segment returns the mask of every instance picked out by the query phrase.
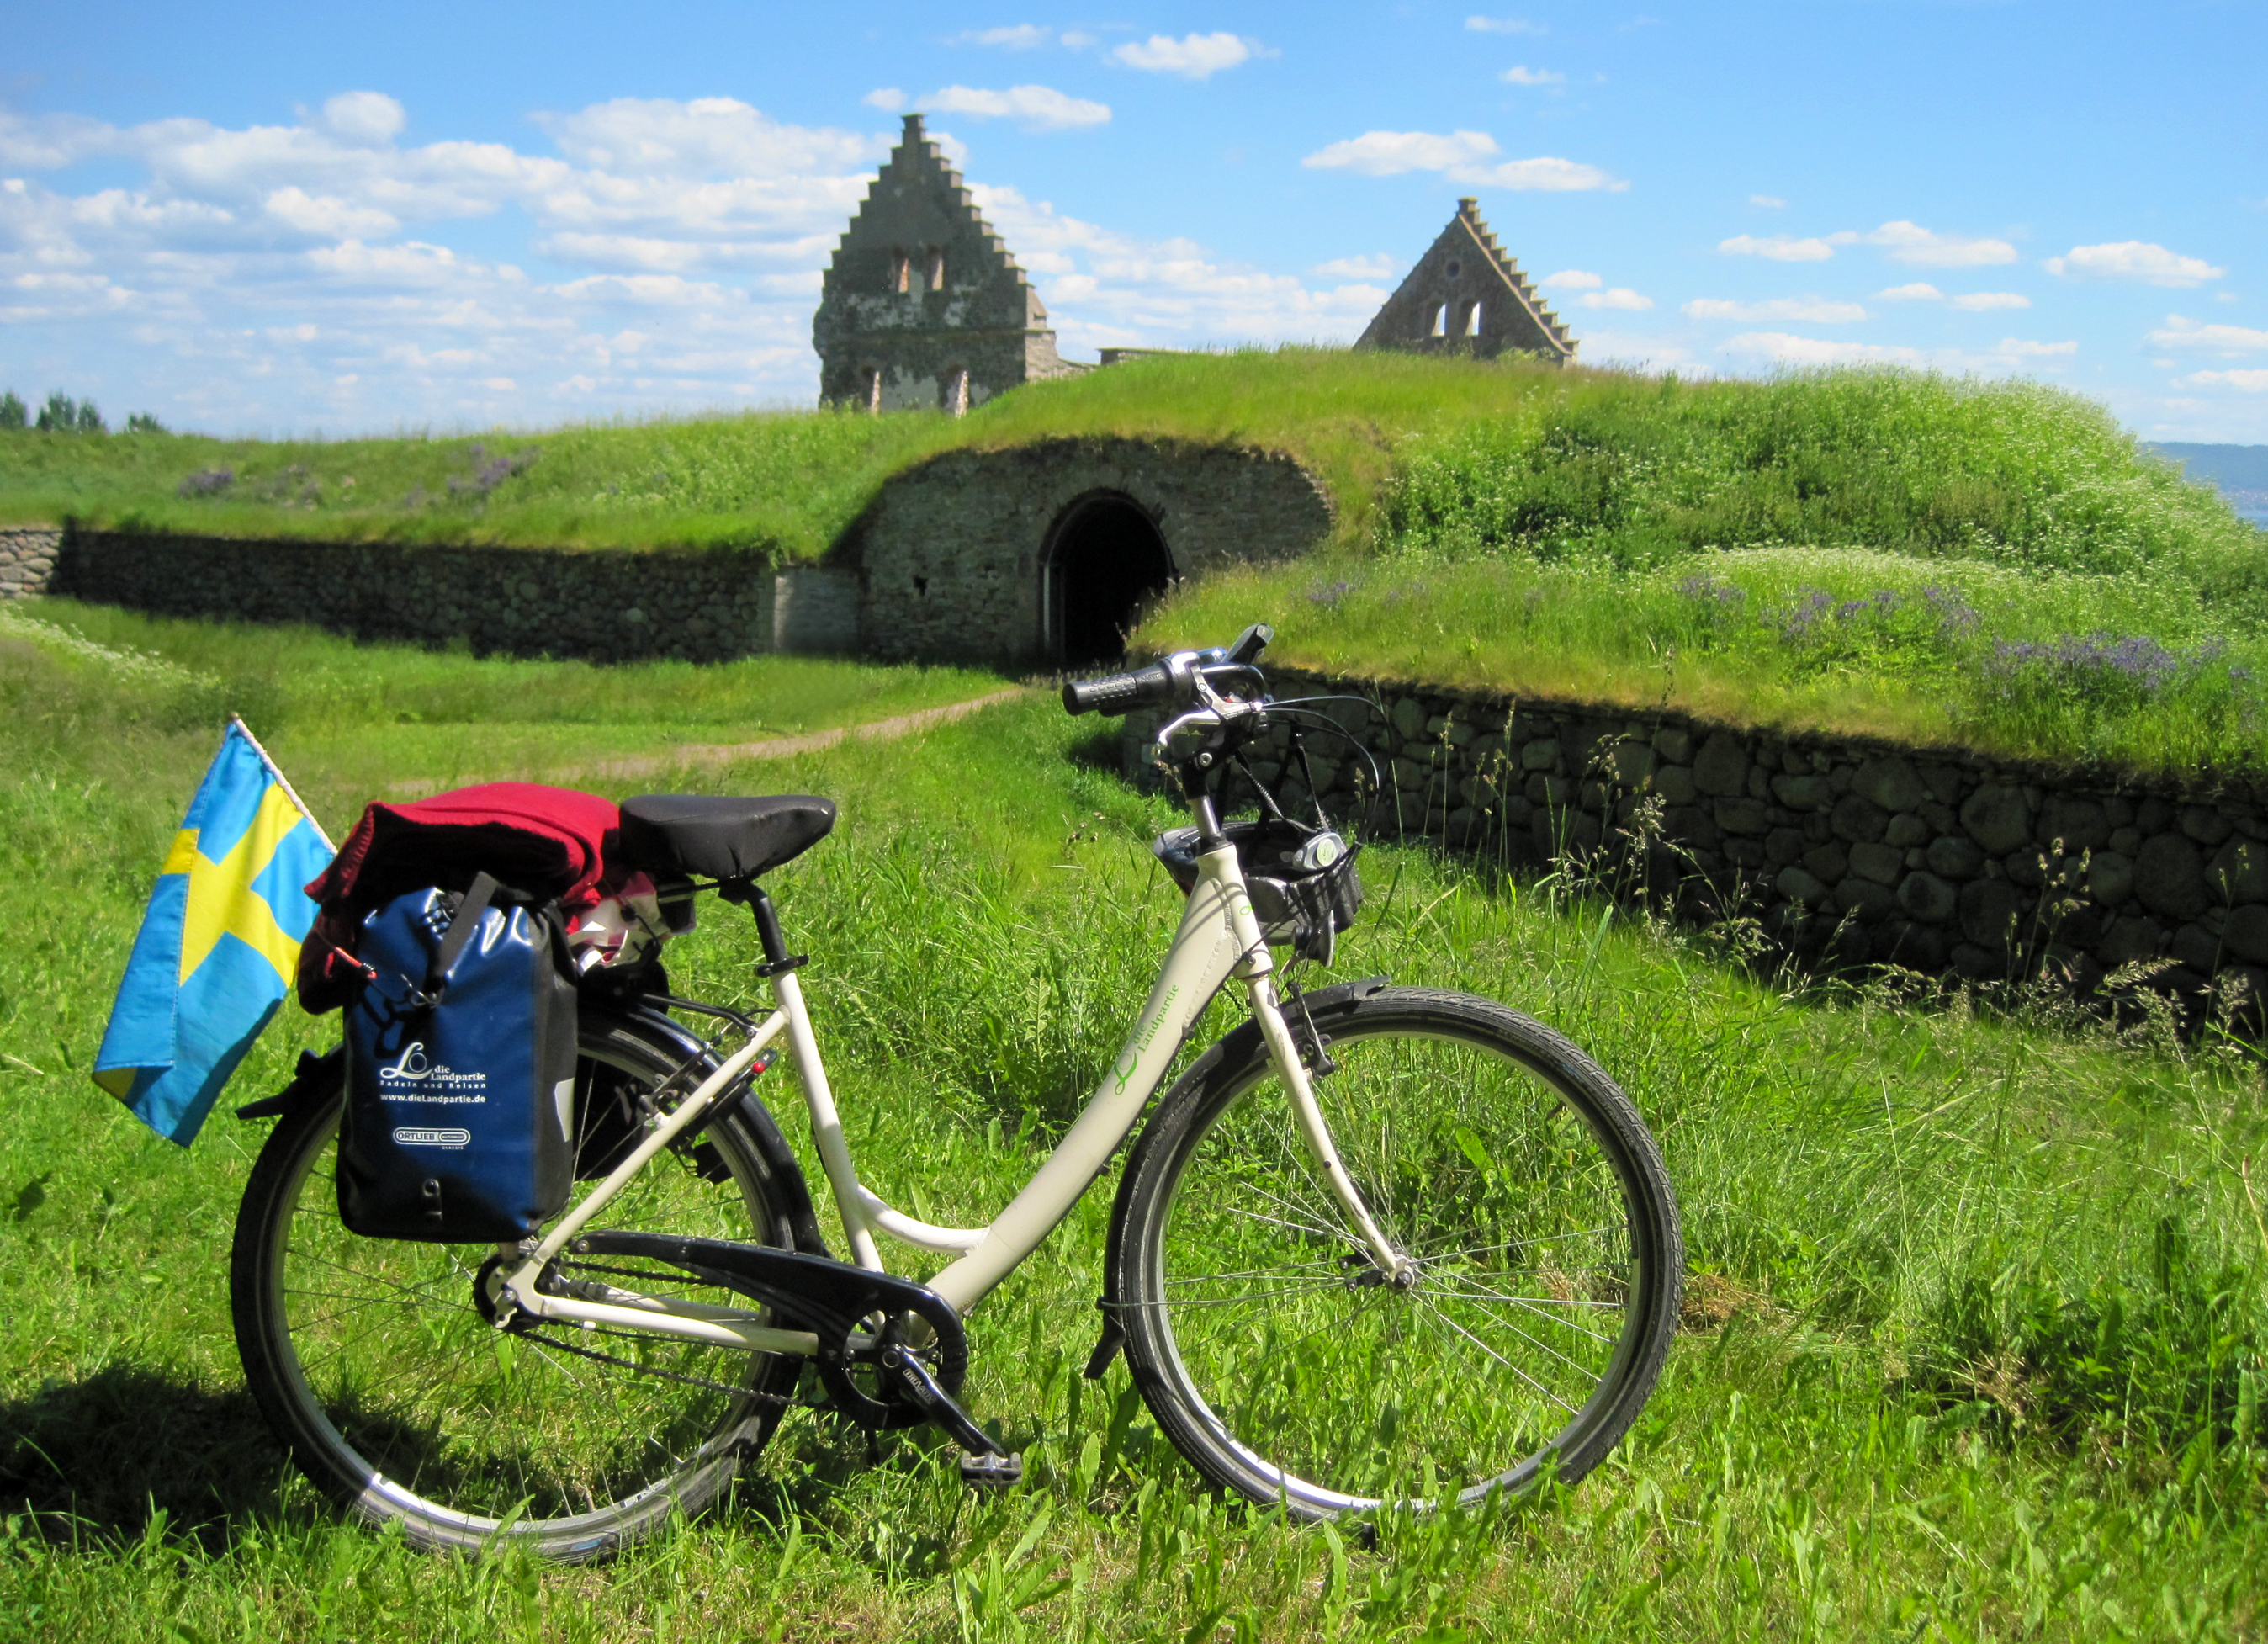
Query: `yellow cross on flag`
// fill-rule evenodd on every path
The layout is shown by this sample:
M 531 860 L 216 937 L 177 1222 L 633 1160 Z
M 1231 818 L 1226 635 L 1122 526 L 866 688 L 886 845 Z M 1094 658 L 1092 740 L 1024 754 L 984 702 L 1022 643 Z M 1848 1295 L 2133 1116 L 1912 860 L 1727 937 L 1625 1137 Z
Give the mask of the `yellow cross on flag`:
M 193 1139 L 225 1084 L 290 990 L 300 947 L 317 911 L 303 888 L 330 862 L 334 849 L 239 720 L 232 719 L 224 744 L 200 786 L 166 859 L 128 964 L 96 1065 L 95 1080 L 161 1135 L 185 1146 Z

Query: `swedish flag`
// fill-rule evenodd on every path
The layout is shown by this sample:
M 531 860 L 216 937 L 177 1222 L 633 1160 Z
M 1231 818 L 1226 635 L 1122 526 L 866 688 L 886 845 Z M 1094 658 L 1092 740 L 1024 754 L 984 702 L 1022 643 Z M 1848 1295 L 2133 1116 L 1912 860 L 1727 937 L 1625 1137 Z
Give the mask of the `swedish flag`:
M 193 1139 L 225 1082 L 284 999 L 317 907 L 301 888 L 329 863 L 335 850 L 240 721 L 232 719 L 222 748 L 202 780 L 162 868 L 131 954 L 95 1065 L 94 1079 L 160 1135 L 186 1146 Z

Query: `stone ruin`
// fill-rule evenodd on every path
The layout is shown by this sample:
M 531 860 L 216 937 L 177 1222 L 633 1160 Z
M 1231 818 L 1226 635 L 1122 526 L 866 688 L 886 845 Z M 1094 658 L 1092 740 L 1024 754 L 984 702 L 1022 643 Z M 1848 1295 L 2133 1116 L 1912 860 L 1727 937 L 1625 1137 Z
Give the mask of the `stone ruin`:
M 1459 355 L 1491 359 L 1507 351 L 1525 352 L 1564 364 L 1573 363 L 1578 345 L 1560 319 L 1541 301 L 1532 284 L 1478 215 L 1476 199 L 1465 196 L 1449 223 L 1359 338 L 1356 348 Z
M 873 411 L 933 407 L 956 415 L 1024 382 L 1073 374 L 1088 368 L 1062 360 L 1041 299 L 1000 237 L 984 222 L 961 178 L 924 131 L 922 114 L 905 115 L 903 134 L 841 240 L 826 274 L 812 333 L 821 360 L 821 403 L 861 407 Z

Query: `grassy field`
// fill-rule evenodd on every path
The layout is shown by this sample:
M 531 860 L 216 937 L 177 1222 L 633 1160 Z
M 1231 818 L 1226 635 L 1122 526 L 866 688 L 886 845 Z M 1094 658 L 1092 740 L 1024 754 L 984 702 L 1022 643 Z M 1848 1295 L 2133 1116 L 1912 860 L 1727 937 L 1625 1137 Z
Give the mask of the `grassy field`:
M 1650 1411 L 1615 1460 L 1580 1487 L 1514 1512 L 1388 1526 L 1376 1545 L 1224 1508 L 1159 1440 L 1116 1368 L 1099 1388 L 1081 1384 L 1108 1199 L 1096 1193 L 975 1320 L 974 1404 L 1032 1458 L 1033 1482 L 1005 1498 L 971 1498 L 928 1438 L 886 1441 L 878 1465 L 830 1429 L 792 1425 L 733 1506 L 602 1569 L 546 1570 L 513 1557 L 441 1562 L 337 1520 L 293 1476 L 244 1397 L 229 1331 L 222 1253 L 260 1129 L 221 1117 L 188 1154 L 153 1139 L 85 1076 L 150 877 L 214 741 L 215 681 L 269 681 L 274 745 L 335 830 L 390 772 L 431 750 L 404 704 L 446 710 L 459 746 L 511 740 L 578 673 L 259 633 L 57 610 L 33 616 L 74 623 L 0 640 L 0 856 L 18 890 L 0 1004 L 0 1639 L 1289 1639 L 1325 1638 L 2256 1639 L 2268 1630 L 2268 1234 L 2259 1198 L 2268 1125 L 2258 1060 L 2220 1039 L 2186 1047 L 2147 1022 L 2121 1038 L 2031 1004 L 1989 1016 L 1961 999 L 1813 992 L 1742 968 L 1738 930 L 1709 940 L 1613 913 L 1577 888 L 1395 848 L 1366 858 L 1373 902 L 1337 967 L 1500 995 L 1565 1029 L 1624 1080 L 1661 1138 L 1683 1203 L 1695 1270 L 1688 1327 Z M 1144 846 L 1168 813 L 1117 782 L 1108 735 L 1031 698 L 902 741 L 687 775 L 703 790 L 825 792 L 843 806 L 836 836 L 776 879 L 859 1151 L 886 1194 L 924 1181 L 937 1220 L 982 1216 L 1003 1198 L 1116 1047 L 1116 1010 L 1175 915 Z M 591 720 L 665 749 L 689 716 L 733 712 L 810 722 L 967 682 L 858 669 L 746 665 L 685 680 L 632 669 L 580 686 Z M 743 924 L 709 909 L 672 968 L 691 991 L 747 996 Z M 271 1089 L 299 1045 L 328 1043 L 335 1024 L 286 1013 L 246 1066 L 242 1091 Z M 292 680 L 328 671 L 367 691 L 296 697 Z

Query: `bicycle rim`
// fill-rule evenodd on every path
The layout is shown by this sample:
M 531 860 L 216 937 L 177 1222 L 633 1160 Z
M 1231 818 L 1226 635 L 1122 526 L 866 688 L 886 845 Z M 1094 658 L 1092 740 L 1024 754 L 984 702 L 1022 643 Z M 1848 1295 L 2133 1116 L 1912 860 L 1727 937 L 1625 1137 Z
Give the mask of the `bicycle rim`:
M 1147 1183 L 1124 1305 L 1137 1377 L 1167 1433 L 1216 1482 L 1310 1518 L 1399 1504 L 1430 1505 L 1580 1476 L 1617 1441 L 1649 1392 L 1675 1326 L 1680 1254 L 1675 1210 L 1655 1151 L 1621 1092 L 1558 1036 L 1485 1001 L 1406 993 L 1366 1002 L 1327 1025 L 1337 1071 L 1315 1082 L 1337 1149 L 1374 1217 L 1415 1272 L 1406 1288 L 1373 1263 L 1296 1131 L 1289 1102 L 1263 1053 L 1191 1091 Z
M 711 1499 L 771 1433 L 798 1366 L 769 1355 L 641 1333 L 546 1326 L 527 1335 L 498 1331 L 476 1301 L 477 1279 L 494 1249 L 359 1239 L 340 1223 L 334 1173 L 341 1103 L 336 1100 L 277 1129 L 247 1194 L 236 1285 L 239 1341 L 255 1393 L 310 1476 L 371 1519 L 398 1519 L 421 1544 L 472 1545 L 502 1533 L 532 1537 L 547 1554 L 571 1559 L 605 1552 Z M 772 1177 L 738 1125 L 714 1126 L 700 1160 L 665 1150 L 608 1204 L 599 1226 L 778 1244 L 791 1242 Z M 594 1064 L 656 1084 L 677 1065 L 670 1050 L 617 1027 L 583 1036 L 581 1075 L 587 1081 Z M 567 1276 L 727 1305 L 744 1305 L 666 1266 L 616 1257 L 603 1264 L 563 1264 Z

